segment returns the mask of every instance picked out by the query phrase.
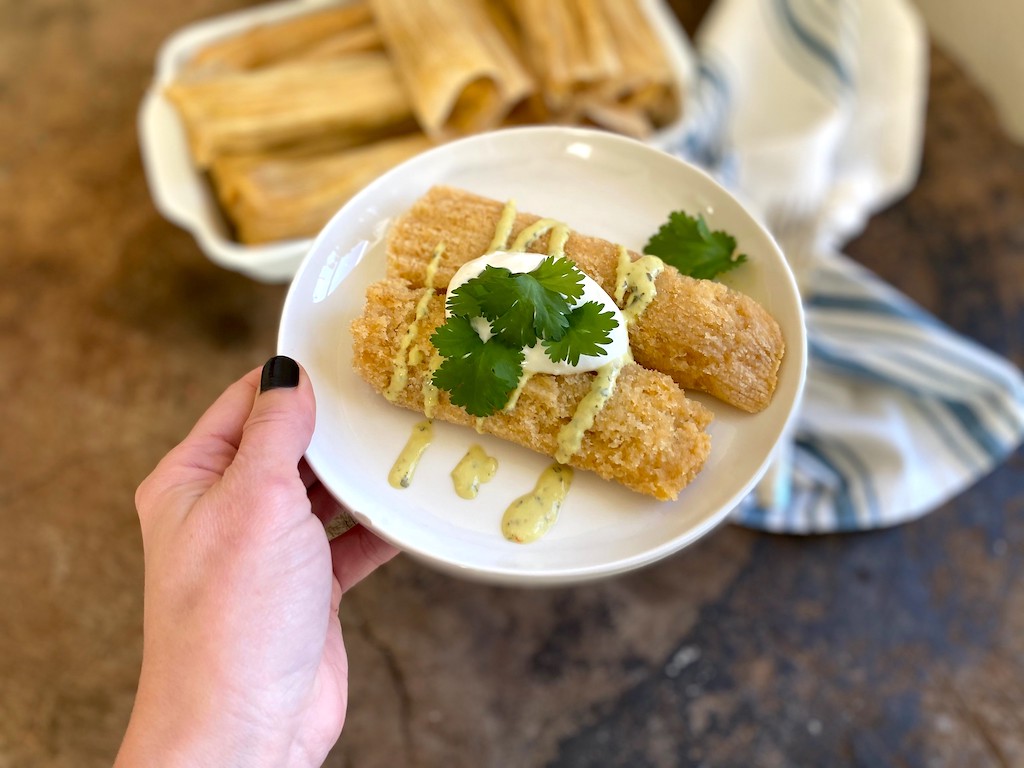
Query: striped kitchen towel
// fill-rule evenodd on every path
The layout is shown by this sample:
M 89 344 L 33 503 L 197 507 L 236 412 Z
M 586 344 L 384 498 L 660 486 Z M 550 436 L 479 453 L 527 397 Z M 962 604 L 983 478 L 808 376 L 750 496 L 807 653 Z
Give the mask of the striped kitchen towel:
M 842 245 L 861 230 L 871 214 L 907 192 L 916 180 L 922 144 L 927 82 L 927 38 L 919 17 L 904 0 L 716 0 L 696 39 L 698 73 L 690 104 L 689 130 L 672 150 L 707 168 L 742 199 L 774 234 L 796 273 L 806 307 L 809 353 L 807 384 L 800 416 L 761 484 L 733 513 L 734 522 L 765 530 L 800 534 L 862 530 L 898 524 L 927 513 L 986 474 L 1009 455 L 1024 439 L 1024 379 L 1014 365 L 947 327 L 876 276 L 840 253 Z

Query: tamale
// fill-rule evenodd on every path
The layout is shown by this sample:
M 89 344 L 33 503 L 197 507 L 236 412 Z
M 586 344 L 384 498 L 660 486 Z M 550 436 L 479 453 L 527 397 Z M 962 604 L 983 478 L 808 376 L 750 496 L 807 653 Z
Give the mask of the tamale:
M 616 481 L 635 491 L 661 499 L 674 499 L 702 468 L 710 451 L 710 437 L 705 430 L 712 417 L 708 408 L 688 398 L 669 376 L 629 363 L 621 370 L 616 388 L 584 437 L 580 448 L 568 461 L 570 466 L 594 472 L 604 479 Z M 581 399 L 589 392 L 592 372 L 560 376 L 537 374 L 529 380 L 514 407 L 478 421 L 459 406 L 452 405 L 446 392 L 441 391 L 432 418 L 475 428 L 549 456 L 556 455 L 558 430 L 571 420 Z M 412 322 L 423 290 L 398 279 L 385 279 L 369 286 L 364 311 L 352 324 L 354 370 L 379 393 L 387 392 L 393 371 L 393 361 Z M 438 294 L 431 297 L 427 315 L 417 322 L 417 334 L 409 348 L 418 362 L 410 366 L 408 381 L 395 400 L 396 405 L 424 412 L 424 385 L 431 373 L 431 358 L 435 353 L 428 337 L 444 319 L 444 295 Z
M 578 116 L 582 121 L 607 130 L 640 139 L 644 138 L 652 132 L 652 125 L 644 110 L 632 108 L 627 106 L 598 99 L 581 99 L 577 105 Z
M 419 123 L 428 135 L 439 137 L 485 130 L 497 126 L 534 88 L 530 77 L 508 46 L 500 30 L 494 25 L 482 0 L 466 0 L 456 3 L 445 0 L 372 0 L 372 8 L 386 45 L 408 90 Z
M 716 281 L 694 279 L 668 267 L 656 277 L 656 297 L 629 329 L 633 356 L 640 365 L 669 374 L 681 387 L 705 392 L 748 412 L 759 412 L 771 401 L 785 347 L 779 325 L 759 302 Z M 460 265 L 487 252 L 505 204 L 450 187 L 433 187 L 392 225 L 387 237 L 387 274 L 422 286 L 434 244 L 444 241 L 445 249 L 433 283 L 443 289 Z M 564 253 L 609 293 L 615 296 L 619 251 L 614 243 L 572 232 L 565 243 Z M 519 212 L 512 227 L 512 238 L 541 217 Z M 528 247 L 529 251 L 546 252 L 549 238 L 545 233 Z M 630 252 L 631 260 L 640 256 Z
M 557 116 L 574 116 L 577 112 L 575 101 L 577 94 L 593 85 L 606 82 L 621 73 L 621 65 L 616 52 L 613 31 L 607 23 L 598 0 L 508 0 L 517 23 L 523 40 L 521 51 L 530 68 L 541 84 L 545 105 Z
M 637 0 L 596 0 L 610 27 L 615 30 L 614 43 L 621 70 L 600 87 L 606 100 L 643 113 L 658 127 L 676 119 L 680 109 L 679 85 L 666 53 L 665 48 Z
M 215 160 L 211 172 L 220 202 L 234 225 L 237 237 L 242 243 L 255 244 L 284 239 L 310 237 L 316 234 L 345 202 L 375 178 L 404 160 L 432 146 L 432 141 L 417 133 L 331 153 L 311 154 L 301 152 L 257 155 L 225 156 Z
M 383 39 L 378 26 L 372 23 L 368 23 L 339 33 L 326 38 L 294 54 L 291 58 L 296 61 L 316 61 L 332 59 L 351 54 L 376 51 L 384 51 Z
M 364 53 L 326 61 L 292 63 L 251 71 L 210 76 L 197 80 L 174 82 L 166 88 L 166 95 L 182 116 L 195 162 L 205 169 L 216 155 L 257 151 L 331 133 L 365 133 L 406 122 L 412 117 L 411 106 L 391 60 L 384 53 Z
M 193 77 L 202 74 L 252 69 L 269 65 L 294 57 L 330 38 L 352 31 L 373 26 L 373 19 L 367 0 L 358 1 L 277 21 L 264 23 L 208 44 L 199 49 L 186 64 L 183 70 L 184 77 Z

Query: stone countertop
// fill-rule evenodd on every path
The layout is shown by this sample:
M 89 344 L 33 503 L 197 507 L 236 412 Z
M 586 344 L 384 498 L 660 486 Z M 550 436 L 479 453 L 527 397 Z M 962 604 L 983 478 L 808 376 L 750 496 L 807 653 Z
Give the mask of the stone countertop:
M 350 594 L 341 608 L 352 667 L 350 718 L 329 766 L 590 766 L 1023 765 L 1024 742 L 1024 454 L 1018 452 L 1000 469 L 925 519 L 895 529 L 856 535 L 794 538 L 725 527 L 685 552 L 637 573 L 584 587 L 521 591 L 457 581 L 399 557 Z M 210 265 L 187 234 L 160 218 L 150 202 L 139 159 L 134 119 L 160 42 L 185 23 L 243 6 L 239 0 L 155 1 L 144 8 L 121 0 L 0 0 L 0 136 L 0 330 L 0 350 L 5 362 L 0 481 L 0 766 L 109 766 L 130 711 L 140 659 L 142 560 L 132 495 L 137 484 L 228 383 L 272 354 L 284 287 L 259 284 Z M 908 197 L 876 217 L 848 251 L 957 329 L 1024 364 L 1024 149 L 1006 140 L 981 93 L 941 52 L 935 50 L 921 181 Z M 707 3 L 677 1 L 673 4 L 691 30 Z

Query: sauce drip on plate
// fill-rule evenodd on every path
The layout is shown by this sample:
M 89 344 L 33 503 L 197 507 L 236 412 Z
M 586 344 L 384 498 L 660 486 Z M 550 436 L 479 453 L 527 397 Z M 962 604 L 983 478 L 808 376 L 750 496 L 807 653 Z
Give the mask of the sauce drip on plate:
M 509 506 L 502 519 L 502 532 L 507 539 L 519 543 L 528 543 L 536 540 L 546 533 L 555 522 L 562 504 L 568 493 L 573 477 L 573 471 L 571 467 L 556 463 L 546 468 L 539 478 L 532 492 L 520 497 Z
M 497 459 L 488 455 L 481 446 L 473 444 L 463 458 L 451 472 L 453 483 L 457 494 L 463 499 L 474 499 L 478 494 L 481 485 L 491 480 L 495 475 L 498 464 Z
M 428 419 L 424 419 L 416 424 L 405 446 L 393 466 L 388 477 L 389 484 L 395 488 L 406 488 L 410 486 L 420 459 L 433 438 L 432 421 Z

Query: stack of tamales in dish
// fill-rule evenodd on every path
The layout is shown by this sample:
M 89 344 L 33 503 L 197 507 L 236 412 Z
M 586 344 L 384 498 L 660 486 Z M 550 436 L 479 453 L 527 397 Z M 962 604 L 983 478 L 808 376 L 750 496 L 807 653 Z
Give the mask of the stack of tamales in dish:
M 251 244 L 313 236 L 348 198 L 386 170 L 429 147 L 453 137 L 509 125 L 548 123 L 591 125 L 642 138 L 678 117 L 681 100 L 675 75 L 639 0 L 354 0 L 263 25 L 211 42 L 197 51 L 165 93 L 183 121 L 194 164 L 208 174 L 238 241 Z

